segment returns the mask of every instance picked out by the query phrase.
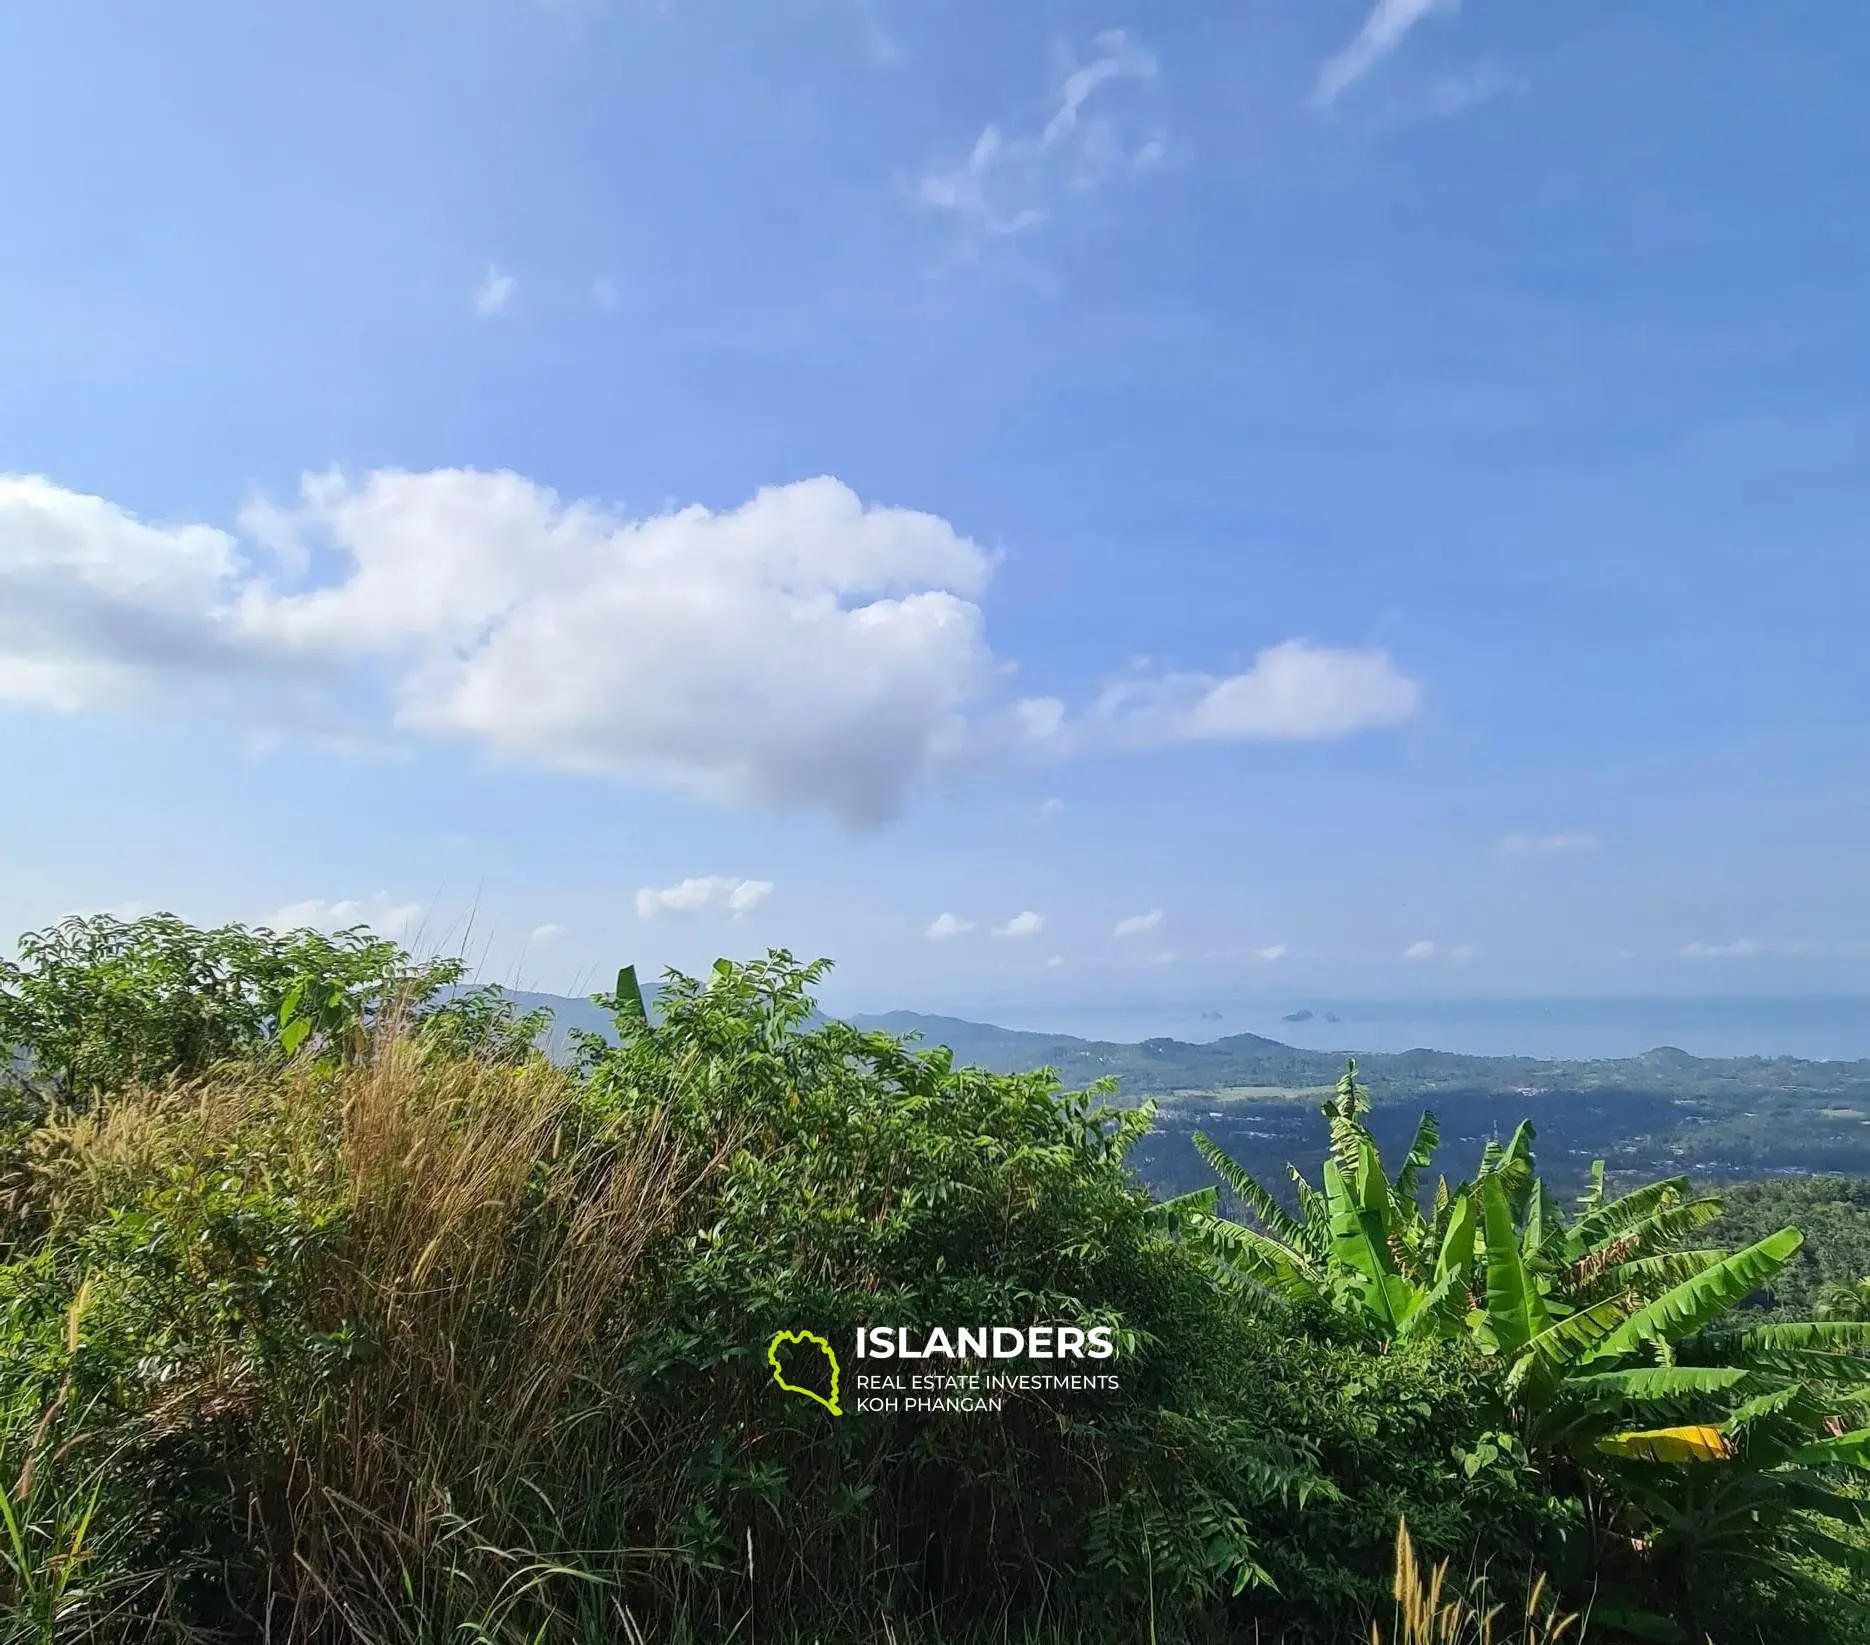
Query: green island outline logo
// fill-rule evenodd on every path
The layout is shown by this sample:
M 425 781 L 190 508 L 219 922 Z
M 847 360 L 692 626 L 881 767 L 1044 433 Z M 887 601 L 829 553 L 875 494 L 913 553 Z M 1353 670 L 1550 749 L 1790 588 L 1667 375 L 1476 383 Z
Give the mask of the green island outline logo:
M 821 1404 L 834 1415 L 844 1415 L 838 1401 L 840 1382 L 840 1367 L 835 1351 L 825 1337 L 811 1331 L 780 1331 L 772 1338 L 767 1350 L 767 1359 L 772 1371 L 774 1382 L 784 1390 L 807 1397 Z M 793 1384 L 784 1378 L 778 1356 L 781 1344 L 811 1342 L 822 1351 L 829 1363 L 831 1371 L 831 1391 L 829 1399 L 811 1389 Z

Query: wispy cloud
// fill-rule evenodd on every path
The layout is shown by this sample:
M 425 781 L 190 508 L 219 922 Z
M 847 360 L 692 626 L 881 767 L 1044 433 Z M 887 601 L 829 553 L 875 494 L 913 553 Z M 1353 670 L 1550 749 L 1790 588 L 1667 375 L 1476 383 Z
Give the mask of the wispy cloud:
M 994 928 L 992 934 L 997 938 L 1022 939 L 1036 935 L 1045 925 L 1045 916 L 1037 911 L 1027 910 L 1014 916 L 1001 925 Z
M 931 167 L 917 182 L 915 196 L 926 206 L 951 213 L 970 237 L 977 240 L 1020 234 L 1045 222 L 1062 195 L 1089 193 L 1118 175 L 1155 168 L 1166 155 L 1166 135 L 1157 129 L 1144 133 L 1125 130 L 1125 123 L 1090 108 L 1107 88 L 1124 81 L 1146 83 L 1155 80 L 1159 69 L 1153 55 L 1120 28 L 1098 34 L 1091 62 L 1069 69 L 1058 88 L 1053 112 L 1039 132 L 1011 137 L 996 122 L 985 126 L 962 161 Z
M 1284 957 L 1288 951 L 1287 944 L 1279 943 L 1258 948 L 1253 951 L 1256 958 L 1265 963 L 1272 963 Z
M 484 317 L 496 316 L 506 310 L 517 288 L 516 277 L 502 271 L 496 266 L 490 264 L 485 278 L 476 288 L 472 299 L 474 311 Z
M 886 26 L 878 0 L 850 0 L 861 31 L 865 48 L 871 62 L 878 67 L 892 67 L 902 62 L 906 55 L 903 47 Z
M 1541 835 L 1511 834 L 1500 839 L 1496 848 L 1500 855 L 1512 859 L 1522 859 L 1593 853 L 1600 848 L 1601 840 L 1597 835 L 1582 831 L 1564 831 Z
M 929 940 L 938 941 L 951 939 L 975 930 L 977 922 L 961 918 L 949 912 L 943 912 L 926 928 L 925 935 Z
M 1495 62 L 1483 62 L 1436 78 L 1429 86 L 1423 104 L 1423 113 L 1430 118 L 1450 118 L 1504 96 L 1526 91 L 1526 81 Z
M 421 902 L 395 900 L 384 892 L 371 899 L 303 900 L 282 907 L 260 923 L 277 933 L 309 929 L 328 933 L 364 926 L 383 936 L 404 940 L 411 934 L 425 909 Z
M 547 945 L 568 934 L 569 927 L 558 923 L 544 923 L 533 928 L 529 935 L 529 942 L 536 945 Z
M 1692 941 L 1681 946 L 1676 952 L 1681 958 L 1721 960 L 1752 958 L 1768 952 L 1768 945 L 1752 938 L 1739 938 L 1723 942 L 1711 943 Z
M 1437 12 L 1450 13 L 1457 9 L 1459 0 L 1377 0 L 1356 36 L 1323 65 L 1313 92 L 1313 103 L 1320 108 L 1327 108 L 1401 45 L 1406 36 L 1424 19 Z
M 737 917 L 750 911 L 764 901 L 775 888 L 772 882 L 714 876 L 690 877 L 668 888 L 641 888 L 635 893 L 638 917 L 647 920 L 666 914 L 696 914 L 709 911 L 724 912 Z
M 1152 909 L 1147 912 L 1120 919 L 1116 924 L 1114 934 L 1119 939 L 1146 934 L 1157 930 L 1163 922 L 1164 916 L 1161 909 Z
M 1059 797 L 1048 797 L 1036 808 L 1033 821 L 1042 825 L 1056 821 L 1065 812 L 1065 802 Z
M 1870 955 L 1870 942 L 1802 939 L 1761 940 L 1743 937 L 1721 942 L 1689 941 L 1675 950 L 1676 957 L 1691 960 L 1744 960 L 1756 958 L 1858 958 Z

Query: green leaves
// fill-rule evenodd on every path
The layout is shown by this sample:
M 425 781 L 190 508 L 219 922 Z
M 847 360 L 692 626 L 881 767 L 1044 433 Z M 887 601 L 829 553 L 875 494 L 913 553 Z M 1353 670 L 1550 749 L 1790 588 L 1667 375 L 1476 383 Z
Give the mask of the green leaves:
M 165 913 L 127 922 L 105 915 L 73 918 L 20 937 L 18 962 L 0 961 L 0 1080 L 17 1079 L 41 1102 L 86 1107 L 103 1094 L 200 1076 L 218 1063 L 279 1048 L 292 1055 L 313 1035 L 332 1049 L 353 1053 L 387 1009 L 414 1013 L 459 980 L 465 968 L 459 959 L 415 960 L 398 945 L 361 928 L 330 934 L 306 929 L 284 933 L 236 925 L 201 930 Z M 9 1059 L 24 1065 L 8 1072 Z
M 1735 1306 L 1773 1277 L 1798 1250 L 1804 1238 L 1796 1229 L 1786 1228 L 1708 1267 L 1633 1314 L 1597 1348 L 1592 1359 L 1604 1359 L 1635 1350 L 1647 1342 L 1672 1342 L 1693 1334 Z
M 1496 1351 L 1514 1356 L 1550 1325 L 1550 1319 L 1535 1283 L 1522 1258 L 1508 1200 L 1507 1178 L 1503 1172 L 1489 1173 L 1481 1186 L 1485 1239 L 1485 1322 Z

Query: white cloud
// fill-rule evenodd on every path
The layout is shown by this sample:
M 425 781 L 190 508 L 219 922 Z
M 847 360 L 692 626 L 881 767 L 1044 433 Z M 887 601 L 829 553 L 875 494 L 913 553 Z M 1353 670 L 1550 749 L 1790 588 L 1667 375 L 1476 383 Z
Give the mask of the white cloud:
M 1065 803 L 1061 798 L 1050 797 L 1041 802 L 1034 814 L 1034 821 L 1042 825 L 1056 821 L 1066 811 Z
M 1686 943 L 1677 952 L 1680 957 L 1695 959 L 1742 959 L 1756 957 L 1768 951 L 1767 945 L 1750 938 L 1743 938 L 1721 943 L 1710 944 L 1697 941 Z
M 1164 917 L 1161 909 L 1152 909 L 1145 913 L 1126 917 L 1118 921 L 1113 934 L 1120 939 L 1150 933 L 1160 928 Z
M 515 277 L 500 270 L 495 265 L 490 265 L 485 278 L 476 289 L 472 299 L 474 311 L 484 317 L 496 316 L 506 310 L 516 290 L 517 284 Z
M 568 934 L 569 928 L 563 924 L 553 923 L 545 923 L 533 928 L 529 935 L 529 942 L 536 945 L 547 945 Z
M 468 738 L 497 753 L 562 768 L 602 771 L 723 800 L 780 806 L 818 805 L 858 824 L 891 817 L 936 765 L 959 752 L 966 706 L 990 685 L 994 669 L 976 596 L 991 573 L 987 555 L 935 515 L 866 505 L 829 477 L 766 489 L 731 513 L 692 507 L 633 521 L 591 504 L 564 505 L 548 490 L 511 473 L 375 473 L 356 486 L 337 476 L 308 479 L 298 511 L 265 522 L 292 542 L 319 533 L 346 566 L 341 581 L 286 594 L 256 580 L 238 589 L 233 622 L 287 655 L 375 657 L 392 665 L 397 723 L 411 731 Z
M 937 941 L 949 939 L 968 933 L 976 929 L 976 922 L 960 918 L 950 912 L 943 912 L 926 928 L 925 935 L 928 939 Z
M 1028 910 L 1017 914 L 1001 925 L 993 928 L 992 934 L 999 938 L 1022 939 L 1036 935 L 1045 926 L 1045 917 L 1039 912 Z
M 382 893 L 370 900 L 347 899 L 332 901 L 309 899 L 284 906 L 259 923 L 278 933 L 307 929 L 330 933 L 365 925 L 379 935 L 400 941 L 408 939 L 424 912 L 423 903 L 392 900 L 387 894 Z
M 1410 944 L 1403 952 L 1403 960 L 1414 963 L 1422 963 L 1432 960 L 1436 953 L 1436 946 L 1434 942 L 1426 940 L 1419 940 Z
M 660 889 L 645 887 L 637 890 L 635 900 L 638 917 L 647 920 L 666 914 L 696 914 L 704 912 L 724 912 L 737 917 L 750 911 L 764 901 L 774 889 L 773 882 L 713 876 L 686 878 L 676 885 Z
M 1456 946 L 1451 950 L 1450 957 L 1455 964 L 1466 964 L 1478 957 L 1480 950 L 1475 944 L 1461 944 Z
M 599 773 L 735 804 L 825 810 L 859 827 L 889 820 L 934 776 L 993 757 L 1049 757 L 1194 740 L 1328 738 L 1408 719 L 1420 691 L 1381 651 L 1341 651 L 1297 639 L 1267 648 L 1242 675 L 1130 675 L 1076 714 L 1055 697 L 1003 698 L 1011 668 L 989 649 L 979 599 L 994 570 L 990 556 L 939 516 L 864 502 L 832 477 L 767 488 L 729 512 L 691 506 L 633 518 L 594 502 L 564 502 L 544 486 L 503 471 L 307 475 L 292 507 L 255 499 L 240 514 L 245 542 L 205 524 L 146 524 L 113 503 L 30 477 L 0 477 L 0 697 L 74 711 L 118 707 L 215 711 L 260 736 L 311 735 L 327 748 L 383 748 L 387 734 L 456 740 L 519 763 Z
M 103 499 L 63 490 L 41 477 L 0 475 L 0 698 L 42 703 L 63 711 L 127 705 L 143 697 L 153 682 L 183 671 L 197 688 L 217 685 L 240 673 L 245 660 L 227 617 L 227 599 L 240 563 L 234 538 L 204 525 L 148 526 Z
M 1432 14 L 1457 10 L 1459 0 L 1376 0 L 1357 35 L 1322 67 L 1312 98 L 1318 107 L 1327 107 L 1391 53 L 1416 25 Z
M 1518 859 L 1589 853 L 1596 851 L 1602 845 L 1599 837 L 1588 832 L 1569 831 L 1542 835 L 1510 834 L 1500 840 L 1497 849 L 1502 856 Z
M 1286 944 L 1280 943 L 1254 949 L 1255 956 L 1260 960 L 1269 963 L 1274 962 L 1284 957 L 1288 951 Z
M 1091 101 L 1102 89 L 1124 81 L 1151 83 L 1159 72 L 1153 55 L 1119 28 L 1096 36 L 1097 55 L 1089 63 L 1069 69 L 1058 89 L 1055 109 L 1041 130 L 1025 137 L 1007 137 L 996 123 L 985 126 L 964 160 L 927 171 L 918 182 L 915 194 L 924 205 L 951 213 L 971 238 L 1017 235 L 1044 223 L 1061 194 L 1091 192 L 1120 172 L 1148 170 L 1163 159 L 1167 140 L 1157 132 L 1139 145 L 1123 136 L 1118 120 L 1091 112 Z
M 1278 741 L 1329 740 L 1357 732 L 1400 725 L 1419 713 L 1422 693 L 1417 683 L 1400 672 L 1385 651 L 1333 649 L 1296 638 L 1260 651 L 1248 671 L 1225 677 L 1191 673 L 1131 677 L 1109 684 L 1077 731 L 1081 737 L 1133 746 L 1182 741 Z
M 1061 968 L 1066 964 L 1064 956 L 1055 954 L 1048 957 L 1044 963 L 1047 969 L 1056 969 Z

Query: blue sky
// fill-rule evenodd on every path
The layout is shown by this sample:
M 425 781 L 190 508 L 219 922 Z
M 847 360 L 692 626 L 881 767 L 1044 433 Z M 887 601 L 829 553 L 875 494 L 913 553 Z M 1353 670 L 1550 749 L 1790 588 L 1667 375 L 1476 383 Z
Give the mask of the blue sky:
M 0 924 L 20 930 L 73 910 L 169 908 L 195 919 L 370 919 L 428 943 L 468 941 L 491 975 L 569 990 L 628 960 L 687 968 L 776 944 L 839 961 L 834 1002 L 931 1008 L 1254 995 L 1870 991 L 1869 669 L 1861 632 L 1870 584 L 1870 214 L 1864 204 L 1870 18 L 1843 4 L 1630 6 L 1274 0 L 1137 9 L 866 0 L 460 0 L 139 8 L 73 0 L 0 19 Z

